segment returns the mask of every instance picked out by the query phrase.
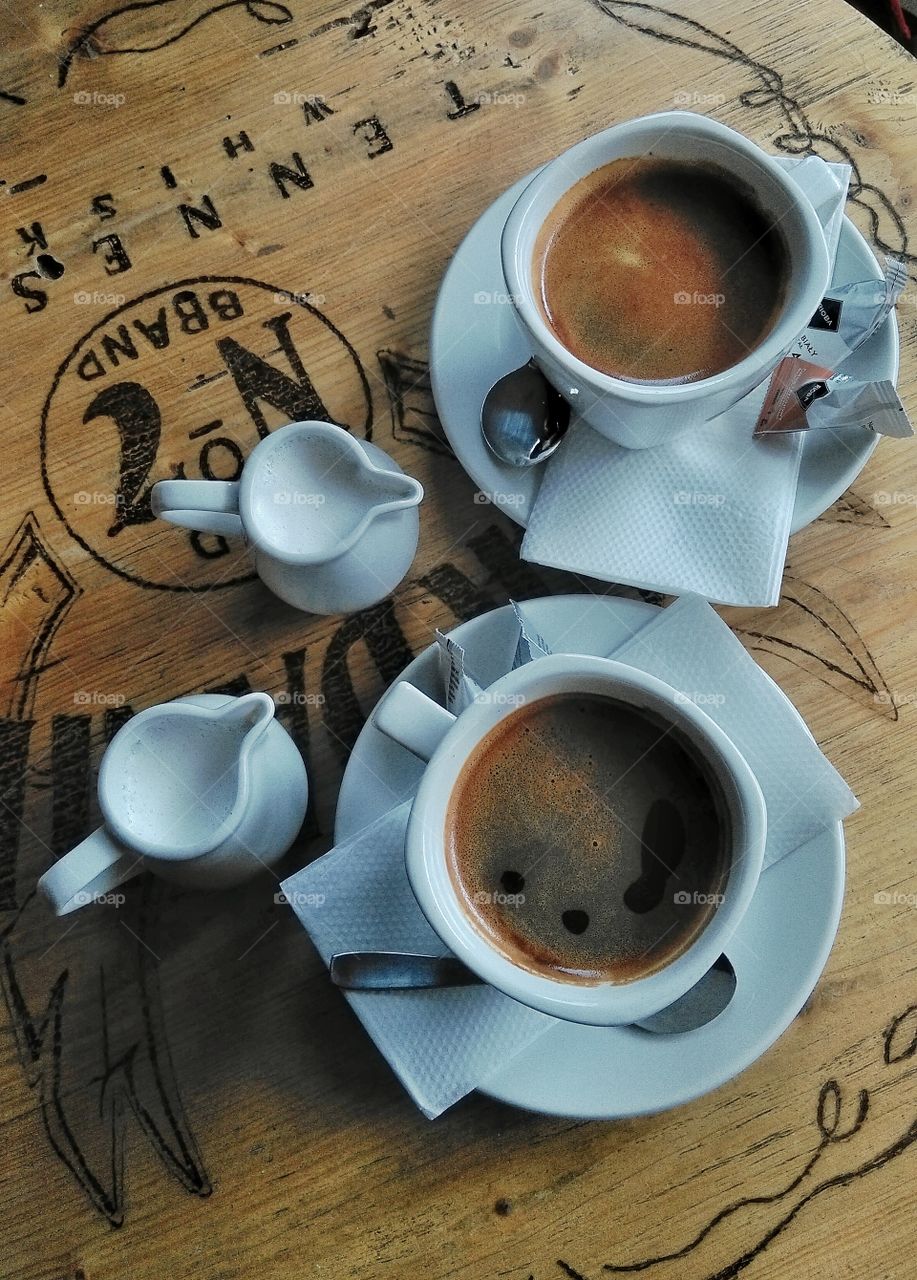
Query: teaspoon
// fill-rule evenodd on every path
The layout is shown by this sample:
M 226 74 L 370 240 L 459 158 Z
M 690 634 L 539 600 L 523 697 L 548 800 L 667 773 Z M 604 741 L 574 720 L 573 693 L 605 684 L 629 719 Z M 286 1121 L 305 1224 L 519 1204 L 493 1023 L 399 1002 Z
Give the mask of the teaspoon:
M 482 434 L 487 445 L 499 460 L 516 467 L 529 467 L 543 462 L 556 450 L 568 428 L 571 410 L 567 401 L 546 379 L 534 361 L 530 360 L 524 365 L 503 376 L 492 386 L 484 400 L 481 415 Z
M 483 980 L 456 957 L 394 952 L 366 951 L 335 954 L 330 959 L 331 982 L 343 989 L 362 991 L 389 991 L 480 984 Z M 653 1033 L 669 1034 L 689 1031 L 708 1023 L 726 1008 L 733 996 L 736 985 L 735 973 L 727 957 L 722 955 L 694 987 L 668 1007 L 631 1025 Z

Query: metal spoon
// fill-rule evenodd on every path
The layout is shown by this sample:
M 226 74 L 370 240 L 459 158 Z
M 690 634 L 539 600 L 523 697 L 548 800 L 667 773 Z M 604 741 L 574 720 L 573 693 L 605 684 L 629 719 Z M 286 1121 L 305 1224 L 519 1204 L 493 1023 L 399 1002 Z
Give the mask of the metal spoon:
M 370 951 L 335 954 L 330 958 L 330 980 L 342 989 L 364 991 L 420 989 L 478 984 L 484 981 L 455 957 L 393 952 Z M 729 1005 L 736 987 L 735 971 L 726 956 L 721 956 L 693 988 L 667 1008 L 633 1024 L 649 1032 L 667 1034 L 690 1031 L 709 1022 Z
M 533 359 L 502 377 L 490 389 L 483 403 L 481 415 L 482 434 L 487 445 L 499 460 L 516 467 L 529 467 L 545 461 L 556 449 L 568 429 L 571 409 L 569 404 L 544 376 Z
M 483 981 L 461 961 L 454 957 L 407 953 L 374 951 L 337 953 L 331 957 L 329 970 L 332 983 L 344 989 L 353 990 L 399 990 L 477 984 Z
M 644 1030 L 656 1033 L 669 1034 L 686 1032 L 705 1025 L 710 1022 L 722 1012 L 730 1002 L 736 989 L 736 979 L 733 966 L 725 955 L 721 955 L 703 977 L 680 998 L 662 1010 L 634 1024 Z

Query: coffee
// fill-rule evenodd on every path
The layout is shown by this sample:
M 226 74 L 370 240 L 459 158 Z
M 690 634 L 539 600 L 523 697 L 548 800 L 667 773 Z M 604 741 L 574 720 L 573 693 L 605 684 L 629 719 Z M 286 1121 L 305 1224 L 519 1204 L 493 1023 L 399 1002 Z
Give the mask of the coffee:
M 716 910 L 728 873 L 729 823 L 719 782 L 692 750 L 680 728 L 605 695 L 561 694 L 538 700 L 508 715 L 476 747 L 456 781 L 446 818 L 446 850 L 450 875 L 463 907 L 479 933 L 519 966 L 554 979 L 584 983 L 631 981 L 660 969 L 689 948 Z
M 789 265 L 782 234 L 734 179 L 714 166 L 648 157 L 619 159 L 589 174 L 570 189 L 549 214 L 536 242 L 533 283 L 546 319 L 561 343 L 577 358 L 606 374 L 633 381 L 684 383 L 708 377 L 738 363 L 762 341 L 780 317 Z

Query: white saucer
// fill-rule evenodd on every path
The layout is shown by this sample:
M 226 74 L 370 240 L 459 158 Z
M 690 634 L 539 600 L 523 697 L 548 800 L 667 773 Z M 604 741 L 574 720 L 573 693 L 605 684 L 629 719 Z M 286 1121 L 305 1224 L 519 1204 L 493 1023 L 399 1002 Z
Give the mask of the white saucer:
M 498 378 L 527 361 L 531 353 L 509 302 L 499 254 L 500 234 L 510 208 L 532 175 L 527 175 L 497 199 L 479 218 L 455 253 L 440 288 L 433 317 L 430 344 L 431 384 L 439 418 L 456 456 L 475 483 L 513 519 L 525 527 L 543 474 L 542 468 L 512 468 L 498 461 L 487 449 L 480 431 L 480 410 L 487 392 Z M 856 428 L 811 432 L 805 439 L 791 529 L 795 533 L 822 514 L 854 481 L 879 441 L 875 433 Z M 857 378 L 897 381 L 899 358 L 898 326 L 894 312 L 874 336 L 846 363 L 844 371 Z M 833 279 L 835 285 L 871 277 L 882 279 L 883 273 L 862 235 L 846 217 L 842 227 Z M 475 301 L 482 295 L 499 301 Z
M 655 1034 L 628 1027 L 599 1028 L 561 1022 L 505 1066 L 495 1062 L 493 1075 L 481 1091 L 507 1103 L 549 1114 L 588 1118 L 619 1118 L 659 1111 L 687 1102 L 717 1087 L 748 1067 L 781 1035 L 808 999 L 824 967 L 838 926 L 843 896 L 845 856 L 842 823 L 766 870 L 749 911 L 726 951 L 739 979 L 735 995 L 726 1010 L 704 1028 L 673 1035 Z M 423 765 L 367 722 L 353 748 L 339 792 L 334 841 L 345 841 L 416 790 Z M 576 633 L 576 652 L 603 656 L 642 625 L 657 607 L 628 599 L 573 595 L 525 602 L 525 615 L 546 640 Z M 486 686 L 510 667 L 517 632 L 511 606 L 504 606 L 457 627 L 450 634 L 466 648 L 469 671 Z M 438 700 L 443 700 L 436 648 L 431 645 L 406 668 L 402 676 Z

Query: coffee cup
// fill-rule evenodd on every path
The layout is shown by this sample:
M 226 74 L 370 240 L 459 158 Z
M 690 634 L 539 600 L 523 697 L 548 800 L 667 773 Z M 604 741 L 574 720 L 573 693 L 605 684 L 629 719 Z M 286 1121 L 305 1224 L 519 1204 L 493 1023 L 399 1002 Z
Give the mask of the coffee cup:
M 746 760 L 728 736 L 696 705 L 661 680 L 611 659 L 551 654 L 516 669 L 481 693 L 457 718 L 406 681 L 392 687 L 375 710 L 372 720 L 378 730 L 426 762 L 407 826 L 405 856 L 408 879 L 421 910 L 446 947 L 484 980 L 514 999 L 553 1016 L 594 1025 L 628 1024 L 660 1011 L 689 991 L 718 959 L 747 910 L 761 873 L 766 833 L 766 813 L 762 793 Z M 450 868 L 450 812 L 464 772 L 492 731 L 510 726 L 510 717 L 528 714 L 555 699 L 574 695 L 602 699 L 649 717 L 660 726 L 660 736 L 675 732 L 695 761 L 713 781 L 718 795 L 725 853 L 725 873 L 719 900 L 690 944 L 662 966 L 628 980 L 571 980 L 538 970 L 476 922 Z M 519 830 L 520 845 L 526 844 L 527 832 Z
M 501 241 L 502 264 L 508 292 L 537 364 L 546 377 L 590 426 L 614 442 L 632 449 L 667 443 L 723 413 L 768 377 L 808 324 L 821 301 L 830 278 L 830 264 L 823 231 L 811 203 L 776 161 L 743 135 L 716 121 L 691 112 L 671 111 L 643 117 L 611 127 L 571 147 L 542 168 L 517 199 L 504 225 Z M 597 368 L 569 350 L 545 314 L 543 292 L 538 283 L 538 259 L 548 222 L 577 184 L 612 162 L 641 159 L 697 167 L 697 173 L 716 171 L 746 197 L 771 234 L 780 240 L 782 288 L 771 322 L 758 341 L 741 345 L 738 359 L 708 376 L 669 380 L 616 376 Z M 651 287 L 672 289 L 663 271 Z M 701 300 L 716 303 L 719 294 Z

